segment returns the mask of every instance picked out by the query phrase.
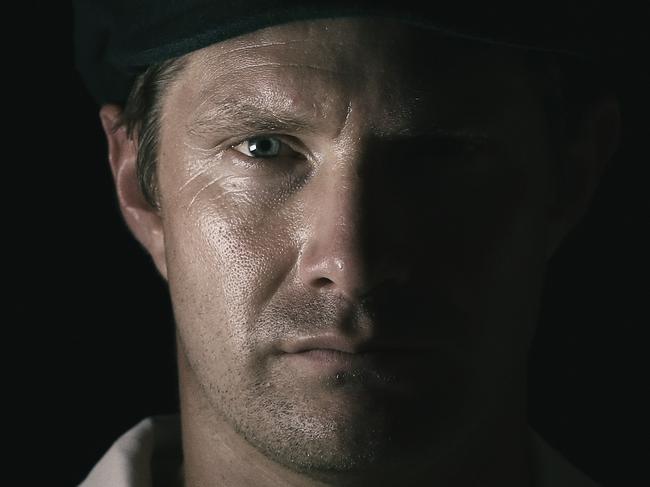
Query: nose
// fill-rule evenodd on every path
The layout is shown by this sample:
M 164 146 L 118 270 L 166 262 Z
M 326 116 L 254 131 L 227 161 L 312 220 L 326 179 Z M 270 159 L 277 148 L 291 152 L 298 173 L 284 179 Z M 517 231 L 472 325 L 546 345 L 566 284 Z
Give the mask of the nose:
M 403 283 L 408 279 L 408 270 L 404 262 L 404 256 L 398 253 L 400 248 L 395 238 L 405 233 L 396 231 L 394 219 L 383 212 L 381 202 L 368 199 L 367 182 L 356 170 L 337 170 L 324 175 L 304 204 L 309 210 L 309 221 L 301 249 L 298 274 L 304 284 L 317 291 L 327 291 L 339 294 L 347 300 L 354 301 L 363 298 L 388 281 Z

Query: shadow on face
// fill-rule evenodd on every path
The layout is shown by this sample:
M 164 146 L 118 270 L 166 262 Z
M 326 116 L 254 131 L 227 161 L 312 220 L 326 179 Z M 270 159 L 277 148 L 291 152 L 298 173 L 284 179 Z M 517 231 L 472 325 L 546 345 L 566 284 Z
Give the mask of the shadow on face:
M 214 416 L 234 426 L 251 444 L 279 462 L 308 472 L 355 470 L 444 451 L 446 444 L 523 390 L 521 372 L 536 319 L 546 260 L 546 214 L 549 160 L 542 106 L 516 52 L 441 38 L 432 32 L 385 20 L 338 19 L 294 23 L 272 27 L 214 45 L 191 54 L 187 66 L 164 98 L 159 170 L 168 276 L 180 344 L 187 361 L 180 364 L 184 402 L 200 395 L 213 406 Z M 346 371 L 308 366 L 283 353 L 290 343 L 316 336 L 335 335 L 353 343 L 377 347 L 426 350 L 404 363 L 383 357 L 348 365 Z

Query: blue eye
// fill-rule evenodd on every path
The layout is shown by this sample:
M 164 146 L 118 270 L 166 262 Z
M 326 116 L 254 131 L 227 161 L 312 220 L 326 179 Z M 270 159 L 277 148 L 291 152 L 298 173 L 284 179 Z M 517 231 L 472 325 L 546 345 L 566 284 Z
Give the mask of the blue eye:
M 248 139 L 233 147 L 236 150 L 250 157 L 263 158 L 271 158 L 279 156 L 282 150 L 283 144 L 278 138 L 269 136 L 264 136 L 262 137 L 257 137 Z

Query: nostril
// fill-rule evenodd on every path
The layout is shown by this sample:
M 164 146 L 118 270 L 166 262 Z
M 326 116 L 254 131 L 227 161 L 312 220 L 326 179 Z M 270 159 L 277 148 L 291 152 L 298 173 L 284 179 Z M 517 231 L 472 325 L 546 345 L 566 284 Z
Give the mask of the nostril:
M 333 282 L 329 279 L 325 277 L 321 277 L 317 279 L 314 282 L 315 287 L 321 288 L 326 286 Z

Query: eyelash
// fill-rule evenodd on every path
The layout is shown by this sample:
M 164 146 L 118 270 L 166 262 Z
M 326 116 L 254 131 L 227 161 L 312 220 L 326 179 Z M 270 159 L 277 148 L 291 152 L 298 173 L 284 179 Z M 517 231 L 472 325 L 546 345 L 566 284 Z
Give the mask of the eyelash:
M 312 160 L 312 155 L 301 143 L 291 136 L 271 133 L 272 134 L 251 134 L 242 139 L 238 139 L 237 142 L 228 144 L 228 148 L 238 153 L 235 160 L 240 164 L 250 167 L 276 167 L 286 164 L 293 164 L 299 161 Z M 484 140 L 478 139 L 447 138 L 443 137 L 435 142 L 433 149 L 439 151 L 439 157 L 457 157 L 474 158 L 480 156 L 486 144 Z M 273 156 L 256 156 L 247 154 L 236 147 L 256 139 L 266 139 L 275 139 L 281 144 L 279 152 L 284 148 L 290 150 L 292 154 L 280 154 Z
M 284 148 L 287 148 L 297 155 L 304 156 L 303 152 L 295 148 L 296 142 L 287 142 L 287 136 L 283 136 L 278 134 L 262 134 L 258 135 L 256 134 L 239 140 L 235 143 L 230 145 L 230 149 L 231 149 L 246 157 L 246 164 L 255 165 L 259 163 L 251 162 L 253 160 L 264 161 L 274 159 L 282 160 L 288 158 L 280 153 Z M 265 157 L 261 156 L 256 157 L 253 155 L 249 155 L 240 150 L 237 149 L 238 146 L 248 143 L 256 139 L 274 139 L 279 142 L 280 146 L 278 155 Z

